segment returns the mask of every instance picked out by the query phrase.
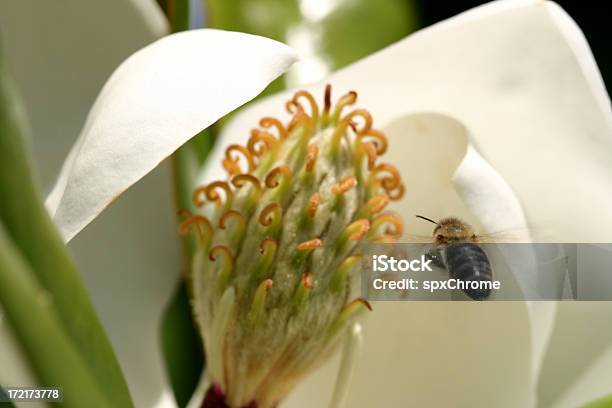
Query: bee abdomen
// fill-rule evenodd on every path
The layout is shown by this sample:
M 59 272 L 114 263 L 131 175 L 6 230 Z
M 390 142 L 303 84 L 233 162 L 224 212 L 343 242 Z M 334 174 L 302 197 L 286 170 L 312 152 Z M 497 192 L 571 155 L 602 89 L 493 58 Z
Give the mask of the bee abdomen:
M 445 254 L 445 259 L 448 271 L 451 278 L 457 279 L 468 282 L 471 281 L 492 281 L 492 271 L 490 262 L 486 254 L 482 248 L 476 244 L 468 243 L 461 243 L 459 244 L 451 244 L 446 247 Z M 490 294 L 490 289 L 486 288 L 468 288 L 463 291 L 471 298 L 477 300 L 481 300 L 487 298 Z

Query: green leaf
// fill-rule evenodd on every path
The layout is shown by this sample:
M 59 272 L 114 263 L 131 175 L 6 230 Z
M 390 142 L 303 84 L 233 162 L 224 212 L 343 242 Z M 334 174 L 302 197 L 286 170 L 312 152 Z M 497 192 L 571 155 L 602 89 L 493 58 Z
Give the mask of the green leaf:
M 31 169 L 30 156 L 25 144 L 24 116 L 14 88 L 6 70 L 4 59 L 0 58 L 0 198 L 0 219 L 5 226 L 6 232 L 36 276 L 38 284 L 52 296 L 57 314 L 57 322 L 63 330 L 94 375 L 101 388 L 105 390 L 114 406 L 129 408 L 132 404 L 128 389 L 109 341 L 101 325 L 76 267 L 40 198 Z
M 582 408 L 612 408 L 612 395 L 610 395 L 605 397 L 599 398 L 584 405 L 583 406 Z
M 87 406 L 104 407 L 113 407 L 103 392 L 98 381 L 93 375 L 79 351 L 64 331 L 58 317 L 59 311 L 55 303 L 57 299 L 38 283 L 37 278 L 18 249 L 11 241 L 5 226 L 0 222 L 0 301 L 10 323 L 23 346 L 41 380 L 44 385 L 62 387 L 64 391 L 64 407 L 83 407 Z M 107 395 L 111 397 L 111 392 L 107 389 Z
M 199 378 L 203 371 L 204 365 L 204 359 L 202 347 L 202 341 L 195 328 L 192 313 L 185 282 L 181 281 L 176 292 L 164 312 L 161 329 L 161 342 L 167 370 L 177 403 L 179 407 L 186 407 L 198 383 Z

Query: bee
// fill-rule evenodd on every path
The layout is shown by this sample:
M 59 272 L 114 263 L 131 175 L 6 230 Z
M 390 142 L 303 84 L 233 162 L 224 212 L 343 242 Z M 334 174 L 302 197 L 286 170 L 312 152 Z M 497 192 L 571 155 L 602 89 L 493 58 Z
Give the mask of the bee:
M 457 218 L 452 217 L 444 218 L 437 222 L 424 216 L 417 215 L 418 218 L 428 221 L 436 225 L 432 233 L 433 243 L 436 247 L 430 254 L 434 264 L 447 270 L 450 277 L 467 282 L 474 281 L 492 281 L 493 274 L 490 260 L 484 250 L 478 245 L 479 237 L 474 231 L 471 225 Z M 491 290 L 487 288 L 481 289 L 473 289 L 468 287 L 462 291 L 473 300 L 483 300 L 489 297 Z

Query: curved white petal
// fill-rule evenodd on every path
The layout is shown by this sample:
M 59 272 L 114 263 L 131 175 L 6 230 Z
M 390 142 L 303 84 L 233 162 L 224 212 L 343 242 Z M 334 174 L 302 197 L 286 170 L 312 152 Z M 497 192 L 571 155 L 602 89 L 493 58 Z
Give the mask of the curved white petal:
M 458 193 L 472 213 L 477 215 L 485 231 L 493 232 L 518 230 L 515 237 L 518 242 L 530 242 L 527 224 L 522 208 L 514 193 L 505 181 L 472 147 L 468 146 L 467 153 L 453 176 L 453 182 Z M 538 247 L 519 246 L 507 246 L 500 248 L 506 258 L 512 261 L 516 268 L 514 272 L 522 291 L 527 299 L 541 299 L 547 294 L 541 286 L 563 287 L 566 275 L 564 268 L 549 271 L 535 265 L 542 256 Z M 537 384 L 543 357 L 551 335 L 557 306 L 555 302 L 536 302 L 528 301 L 527 307 L 531 332 L 531 376 L 533 384 Z M 538 275 L 532 274 L 526 275 L 524 271 L 538 271 Z M 545 279 L 540 275 L 547 273 Z
M 486 232 L 495 232 L 527 228 L 527 223 L 520 204 L 516 198 L 515 194 L 496 170 L 481 157 L 472 146 L 468 146 L 466 154 L 453 176 L 453 182 L 458 193 L 473 213 L 477 215 Z M 519 231 L 521 235 L 519 242 L 529 242 L 528 231 Z
M 49 210 L 66 240 L 70 240 L 120 194 L 145 175 L 188 140 L 218 119 L 254 97 L 295 61 L 294 51 L 281 43 L 260 37 L 245 34 L 215 30 L 196 30 L 168 36 L 144 48 L 131 56 L 115 71 L 102 90 L 89 115 L 83 130 L 47 202 Z
M 333 75 L 325 80 L 341 93 L 353 88 L 359 92 L 360 105 L 370 110 L 378 127 L 383 126 L 392 139 L 390 155 L 395 155 L 410 191 L 399 208 L 406 218 L 426 210 L 428 216 L 454 214 L 494 231 L 499 221 L 494 213 L 481 214 L 485 203 L 477 201 L 479 184 L 457 178 L 463 199 L 447 185 L 432 185 L 437 177 L 450 176 L 466 153 L 450 154 L 457 142 L 450 139 L 433 141 L 426 151 L 406 134 L 406 128 L 394 122 L 414 112 L 429 111 L 445 113 L 459 119 L 469 130 L 475 147 L 507 188 L 499 196 L 502 200 L 515 199 L 503 208 L 534 227 L 534 238 L 558 241 L 606 241 L 612 238 L 612 218 L 602 219 L 612 201 L 612 159 L 612 124 L 608 99 L 590 51 L 579 30 L 558 6 L 551 2 L 519 0 L 495 2 L 426 29 Z M 533 405 L 536 380 L 555 319 L 555 306 L 549 303 L 525 304 L 514 303 L 499 307 L 496 322 L 487 320 L 488 308 L 470 310 L 471 317 L 486 321 L 486 333 L 497 332 L 502 338 L 490 338 L 487 346 L 497 350 L 498 356 L 472 355 L 469 363 L 471 384 L 487 381 L 487 372 L 501 372 L 494 368 L 486 369 L 489 357 L 506 366 L 508 353 L 513 353 L 513 370 L 503 371 L 508 377 L 501 392 L 513 391 L 496 401 L 469 400 L 469 385 L 441 395 L 416 386 L 397 394 L 378 393 L 379 401 L 367 400 L 373 386 L 364 382 L 354 388 L 353 406 L 414 401 L 429 405 L 457 404 L 458 395 L 473 406 L 499 406 L 500 402 L 515 406 Z M 472 349 L 479 341 L 466 325 L 447 335 L 428 333 L 422 327 L 432 323 L 439 330 L 446 330 L 449 322 L 468 312 L 469 305 L 446 304 L 438 306 L 393 304 L 378 308 L 375 318 L 377 330 L 366 327 L 365 361 L 360 368 L 371 381 L 373 372 L 384 370 L 374 359 L 386 360 L 385 373 L 392 367 L 395 374 L 385 375 L 386 387 L 420 384 L 417 380 L 410 382 L 412 368 L 417 374 L 429 373 L 422 350 L 409 355 L 409 348 L 400 352 L 399 345 L 408 342 L 430 343 L 432 337 L 440 336 L 461 345 L 458 349 Z M 278 114 L 291 91 L 253 105 L 229 124 L 214 156 L 203 172 L 204 182 L 221 176 L 218 163 L 226 143 L 244 142 L 260 117 Z M 517 318 L 512 342 L 505 344 L 508 335 L 494 323 Z M 458 366 L 454 356 L 446 360 L 435 360 L 446 370 Z M 291 401 L 298 406 L 312 400 L 299 391 Z M 322 95 L 323 83 L 306 88 L 318 95 Z M 301 388 L 312 390 L 322 382 L 314 379 Z M 418 227 L 409 219 L 406 229 L 419 234 Z M 446 311 L 436 316 L 429 310 L 437 306 Z M 435 386 L 446 387 L 457 378 L 449 375 L 449 381 Z M 567 214 L 579 214 L 581 220 L 572 220 Z M 421 311 L 420 319 L 411 314 Z M 470 214 L 465 205 L 478 214 Z M 404 329 L 400 321 L 411 327 Z M 398 349 L 393 349 L 397 337 Z

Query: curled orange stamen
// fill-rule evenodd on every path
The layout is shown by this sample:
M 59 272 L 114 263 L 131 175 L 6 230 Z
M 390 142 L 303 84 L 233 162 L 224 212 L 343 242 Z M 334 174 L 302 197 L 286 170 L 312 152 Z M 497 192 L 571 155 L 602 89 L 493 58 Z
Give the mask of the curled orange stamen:
M 237 188 L 242 188 L 247 182 L 252 184 L 255 191 L 258 196 L 261 192 L 262 188 L 259 179 L 254 176 L 250 174 L 239 174 L 232 177 L 231 183 Z
M 379 155 L 383 155 L 387 150 L 388 146 L 388 142 L 387 138 L 384 133 L 378 130 L 374 129 L 370 129 L 364 132 L 358 134 L 360 140 L 367 138 L 371 138 L 375 140 L 376 154 Z
M 246 221 L 244 217 L 239 211 L 233 210 L 229 210 L 224 213 L 221 216 L 219 220 L 219 228 L 225 230 L 227 226 L 228 219 L 231 218 L 235 218 L 244 226 L 246 225 Z
M 241 173 L 245 173 L 245 172 L 241 170 L 239 163 L 239 155 L 232 155 L 233 151 L 234 152 L 238 153 L 244 157 L 247 163 L 248 167 L 248 171 L 246 173 L 251 173 L 256 167 L 255 162 L 253 156 L 249 150 L 245 147 L 240 145 L 235 144 L 229 146 L 226 150 L 225 156 L 226 156 L 222 163 L 227 172 L 232 176 Z
M 374 168 L 376 159 L 377 157 L 377 153 L 375 145 L 371 142 L 366 142 L 368 143 L 360 143 L 359 146 L 360 151 L 367 157 L 368 163 L 368 170 L 372 170 Z
M 401 184 L 401 177 L 399 172 L 396 167 L 390 164 L 386 163 L 381 163 L 374 168 L 371 173 L 371 177 L 376 177 L 382 173 L 388 173 L 389 176 L 381 178 L 379 181 L 382 187 L 387 191 L 391 191 L 398 188 Z
M 282 206 L 279 203 L 273 202 L 264 207 L 260 213 L 258 219 L 261 225 L 266 226 L 270 226 L 274 220 L 275 217 L 278 217 L 279 221 L 282 216 L 283 210 Z
M 332 154 L 336 155 L 339 151 L 339 147 L 341 142 L 342 137 L 345 136 L 349 123 L 350 122 L 342 121 L 336 125 L 333 131 L 331 138 L 331 148 Z
M 386 213 L 378 216 L 372 221 L 371 228 L 372 234 L 376 233 L 382 225 L 386 224 L 389 225 L 385 230 L 383 234 L 393 238 L 398 239 L 402 236 L 403 232 L 403 224 L 399 217 L 395 214 L 391 213 Z
M 217 253 L 222 253 L 230 263 L 231 264 L 235 263 L 234 262 L 234 258 L 230 250 L 227 246 L 223 245 L 219 245 L 212 247 L 209 253 L 209 260 L 213 262 L 216 261 L 217 257 Z
M 191 228 L 194 228 L 201 242 L 205 242 L 207 236 L 212 237 L 213 233 L 213 229 L 212 225 L 209 220 L 205 217 L 201 215 L 196 215 L 185 209 L 180 209 L 177 214 L 177 215 L 181 217 L 185 217 L 185 219 L 179 223 L 178 230 L 181 235 L 187 235 L 191 232 Z M 207 231 L 203 231 L 202 227 L 206 230 Z
M 262 255 L 268 254 L 271 251 L 275 251 L 277 247 L 277 244 L 275 240 L 271 238 L 265 238 L 265 239 L 261 241 L 259 248 Z
M 319 150 L 317 146 L 313 144 L 309 144 L 307 149 L 306 162 L 306 170 L 307 172 L 311 172 L 315 166 L 318 155 Z
M 397 200 L 404 196 L 405 188 L 401 181 L 401 177 L 396 167 L 387 163 L 383 163 L 376 166 L 371 173 L 372 180 L 376 179 L 377 175 L 384 173 L 388 173 L 388 176 L 384 177 L 377 181 L 387 193 L 391 200 Z
M 287 130 L 284 126 L 281 121 L 275 118 L 271 117 L 264 117 L 259 122 L 261 127 L 268 128 L 272 127 L 276 128 L 280 140 L 283 140 L 287 138 L 288 134 Z
M 306 251 L 315 249 L 321 246 L 322 242 L 319 238 L 315 238 L 307 241 L 305 241 L 297 245 L 297 249 L 302 251 Z
M 292 99 L 290 99 L 285 103 L 285 107 L 288 113 L 293 114 L 291 115 L 301 114 L 299 113 L 305 114 L 303 107 L 303 106 L 296 101 Z
M 206 190 L 206 186 L 200 186 L 195 189 L 192 195 L 192 201 L 195 206 L 200 207 L 204 206 L 206 202 L 203 198 L 202 200 L 202 195 L 205 195 Z M 220 205 L 220 201 L 215 204 Z
M 354 222 L 347 227 L 345 231 L 348 235 L 348 239 L 354 241 L 360 240 L 365 237 L 368 232 L 370 228 L 370 222 L 366 219 L 361 219 Z
M 267 188 L 276 188 L 279 184 L 278 177 L 282 174 L 288 182 L 291 179 L 292 173 L 289 167 L 285 165 L 279 165 L 270 171 L 265 178 L 264 182 Z
M 371 214 L 375 214 L 383 210 L 388 204 L 390 199 L 388 195 L 384 194 L 378 194 L 371 198 L 366 204 L 367 211 Z
M 321 200 L 321 195 L 319 192 L 315 192 L 310 198 L 308 204 L 307 211 L 309 215 L 312 219 L 315 215 Z
M 349 113 L 349 114 L 342 118 L 341 122 L 345 122 L 347 125 L 352 124 L 351 126 L 354 130 L 356 134 L 361 135 L 366 133 L 370 131 L 373 121 L 371 114 L 367 110 L 363 109 L 356 109 Z M 352 120 L 355 118 L 361 118 L 363 122 L 361 128 Z
M 202 207 L 206 202 L 202 199 L 202 193 L 206 198 L 207 200 L 214 203 L 218 206 L 222 205 L 221 195 L 215 190 L 220 189 L 225 192 L 226 203 L 230 203 L 233 197 L 233 192 L 229 185 L 226 181 L 214 181 L 208 185 L 199 187 L 195 189 L 193 195 L 192 199 L 194 204 L 198 207 Z
M 345 135 L 349 125 L 358 136 L 367 132 L 370 130 L 373 121 L 369 111 L 362 109 L 356 109 L 347 115 L 338 122 L 332 135 L 331 147 L 334 155 L 337 153 L 340 145 L 341 139 Z M 360 126 L 352 120 L 357 117 L 362 118 L 363 122 L 360 129 Z
M 312 119 L 308 115 L 301 111 L 298 111 L 292 118 L 290 122 L 287 127 L 288 131 L 293 131 L 299 127 L 303 127 L 304 135 L 309 136 L 312 134 L 313 124 Z
M 363 307 L 367 308 L 371 312 L 372 308 L 368 301 L 362 298 L 357 298 L 348 303 L 344 307 L 340 312 L 338 316 L 331 326 L 330 331 L 335 334 L 343 327 L 347 324 L 348 321 L 356 316 L 360 312 Z
M 222 165 L 223 167 L 227 172 L 230 176 L 236 174 L 240 173 L 242 170 L 238 164 L 239 163 L 224 158 L 223 160 L 222 158 Z
M 333 194 L 337 195 L 341 195 L 347 192 L 351 189 L 357 185 L 357 181 L 355 177 L 353 176 L 348 176 L 343 179 L 339 182 L 334 185 L 333 185 L 331 190 Z
M 349 91 L 349 92 L 341 97 L 336 103 L 332 117 L 332 121 L 337 121 L 340 117 L 344 108 L 355 103 L 357 99 L 357 92 L 353 91 Z
M 401 184 L 395 189 L 387 192 L 390 198 L 390 199 L 394 201 L 398 200 L 402 198 L 405 192 L 405 185 Z
M 373 309 L 370 303 L 366 300 L 362 298 L 357 298 L 350 303 L 353 304 L 361 304 L 365 306 L 369 311 L 373 311 Z
M 300 106 L 300 110 L 303 112 L 304 110 L 302 106 L 299 101 L 300 98 L 305 98 L 310 106 L 312 122 L 317 123 L 319 118 L 319 112 L 318 105 L 311 93 L 304 90 L 300 90 L 295 93 L 292 99 L 294 104 Z
M 259 157 L 261 156 L 278 145 L 278 140 L 271 134 L 267 132 L 256 129 L 251 130 L 251 136 L 248 141 L 247 146 L 249 152 L 254 156 Z

